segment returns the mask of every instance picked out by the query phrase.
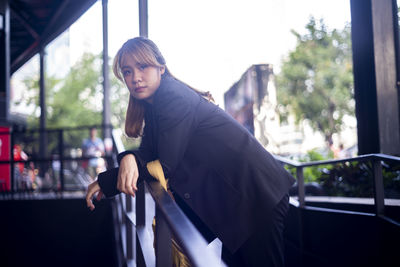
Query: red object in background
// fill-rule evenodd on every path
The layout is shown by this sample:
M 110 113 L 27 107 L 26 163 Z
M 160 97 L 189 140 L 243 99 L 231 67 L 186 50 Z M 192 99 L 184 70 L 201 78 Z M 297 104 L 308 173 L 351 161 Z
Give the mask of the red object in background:
M 4 127 L 0 127 L 0 161 L 10 161 L 10 127 L 6 127 L 2 126 Z M 0 191 L 4 191 L 5 190 L 10 191 L 11 187 L 10 186 L 10 164 L 8 163 L 0 163 Z
M 16 161 L 27 160 L 27 156 L 22 150 L 20 145 L 16 144 L 15 144 L 13 148 L 14 160 Z M 20 162 L 22 163 L 17 163 L 18 165 L 18 169 L 20 172 L 22 174 L 24 170 L 24 163 Z

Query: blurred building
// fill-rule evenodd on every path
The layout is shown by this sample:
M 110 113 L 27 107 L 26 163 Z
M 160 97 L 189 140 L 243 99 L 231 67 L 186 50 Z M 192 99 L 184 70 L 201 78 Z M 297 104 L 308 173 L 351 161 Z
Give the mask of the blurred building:
M 318 147 L 323 147 L 325 144 L 321 135 L 313 131 L 306 121 L 296 126 L 294 119 L 290 116 L 287 122 L 283 123 L 280 122 L 273 69 L 272 65 L 268 64 L 259 64 L 257 65 L 252 65 L 242 76 L 224 95 L 225 106 L 225 110 L 254 135 L 267 150 L 275 154 L 286 155 L 297 155 L 305 153 L 309 150 Z

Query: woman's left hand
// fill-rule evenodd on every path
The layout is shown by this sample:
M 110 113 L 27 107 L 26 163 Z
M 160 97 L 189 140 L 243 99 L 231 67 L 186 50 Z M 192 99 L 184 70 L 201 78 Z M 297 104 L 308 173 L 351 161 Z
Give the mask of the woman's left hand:
M 96 195 L 97 202 L 98 200 L 99 202 L 103 195 L 103 194 L 97 180 L 88 186 L 88 188 L 86 196 L 87 207 L 90 208 L 91 211 L 93 211 L 95 207 L 92 201 L 93 196 L 98 192 L 97 197 Z

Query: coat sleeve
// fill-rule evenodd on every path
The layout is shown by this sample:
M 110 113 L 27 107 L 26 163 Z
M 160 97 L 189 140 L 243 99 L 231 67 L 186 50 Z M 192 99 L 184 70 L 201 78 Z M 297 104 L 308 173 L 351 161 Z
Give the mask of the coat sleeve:
M 158 130 L 157 129 L 158 134 L 157 138 L 158 156 L 163 168 L 166 177 L 169 177 L 174 171 L 182 159 L 192 134 L 195 128 L 195 110 L 200 100 L 200 96 L 189 88 L 181 86 L 177 88 L 170 88 L 166 89 L 154 98 L 154 107 Z
M 152 150 L 150 144 L 149 145 L 150 139 L 147 133 L 145 133 L 145 134 L 142 138 L 140 145 L 138 149 L 133 151 L 129 150 L 123 152 L 118 154 L 117 158 L 118 164 L 119 166 L 123 157 L 128 154 L 134 154 L 135 158 L 138 163 L 139 164 L 143 166 L 147 164 L 146 163 L 150 161 L 155 160 L 154 156 L 152 156 Z
M 151 154 L 151 148 L 149 144 L 149 140 L 145 134 L 142 139 L 141 143 L 138 150 L 128 150 L 121 153 L 117 156 L 118 164 L 119 164 L 124 156 L 128 154 L 134 154 L 138 167 L 139 175 L 137 183 L 141 183 L 149 174 L 146 167 L 146 163 L 152 160 Z M 121 192 L 117 189 L 117 185 L 119 168 L 113 168 L 99 174 L 98 177 L 98 182 L 103 192 L 106 197 L 113 197 Z

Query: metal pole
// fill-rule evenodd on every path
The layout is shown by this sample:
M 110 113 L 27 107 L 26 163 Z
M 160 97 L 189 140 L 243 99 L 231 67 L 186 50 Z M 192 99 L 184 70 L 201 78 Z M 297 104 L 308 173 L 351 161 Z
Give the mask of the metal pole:
M 305 197 L 304 182 L 303 167 L 298 167 L 296 168 L 296 172 L 298 187 L 298 196 L 301 209 L 302 208 L 304 208 L 305 204 Z
M 45 86 L 45 52 L 43 47 L 42 47 L 39 54 L 40 58 L 40 79 L 39 83 L 40 89 L 40 111 L 41 109 L 40 118 L 40 127 L 39 125 L 40 133 L 40 139 L 39 154 L 41 159 L 44 159 L 46 157 L 47 147 L 47 134 L 45 130 L 46 130 L 46 111 Z M 41 162 L 40 165 L 39 175 L 43 178 L 47 168 L 47 164 L 46 162 Z
M 382 170 L 381 160 L 380 159 L 376 159 L 374 160 L 373 160 L 374 190 L 374 198 L 376 211 L 376 215 L 384 215 L 384 188 Z
M 133 226 L 131 221 L 130 220 L 126 220 L 126 254 L 127 260 L 129 260 L 133 259 Z M 125 204 L 126 210 L 126 214 L 132 212 L 132 196 L 131 196 L 127 194 L 125 196 L 125 200 L 126 206 Z
M 63 136 L 63 130 L 59 130 L 59 152 L 60 170 L 60 176 L 59 174 L 61 187 L 61 192 L 64 192 L 65 188 L 64 179 L 64 158 L 63 151 L 64 147 Z
M 10 81 L 10 11 L 9 4 L 8 0 L 0 0 L 0 38 L 0 121 L 8 122 L 9 118 L 9 113 Z
M 156 267 L 172 266 L 172 257 L 171 238 L 171 234 L 169 228 L 165 219 L 159 207 L 157 205 L 156 209 L 156 213 L 155 236 L 155 245 L 156 263 Z
M 148 7 L 147 0 L 139 0 L 139 30 L 140 36 L 147 37 L 148 37 Z
M 136 193 L 136 202 L 135 200 L 136 208 L 136 228 L 137 228 L 145 226 L 146 222 L 145 223 L 146 218 L 145 195 L 145 187 L 144 183 L 140 183 L 139 185 L 138 183 L 138 189 Z M 136 266 L 140 267 L 142 266 L 146 266 L 142 250 L 142 247 L 139 240 L 138 236 L 136 234 Z
M 110 86 L 109 75 L 108 52 L 108 0 L 102 0 L 102 10 L 103 32 L 103 96 L 104 94 L 103 101 L 103 137 L 105 145 L 106 154 L 109 155 L 111 154 L 112 150 L 111 127 L 110 129 L 111 120 L 110 117 L 111 117 L 110 98 Z
M 16 183 L 15 178 L 14 159 L 14 134 L 13 129 L 11 126 L 9 131 L 10 137 L 10 163 L 10 181 L 11 185 L 10 190 L 11 188 L 11 194 L 13 195 L 17 186 Z

